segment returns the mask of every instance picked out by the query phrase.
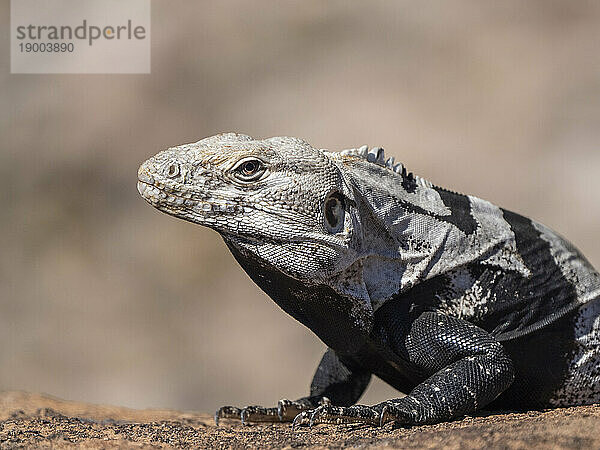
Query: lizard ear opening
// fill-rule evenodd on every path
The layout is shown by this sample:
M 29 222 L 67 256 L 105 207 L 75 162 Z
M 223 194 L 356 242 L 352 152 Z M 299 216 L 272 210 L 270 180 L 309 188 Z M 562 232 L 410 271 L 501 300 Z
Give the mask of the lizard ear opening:
M 336 191 L 329 194 L 325 200 L 324 205 L 324 220 L 327 231 L 333 234 L 341 231 L 344 225 L 345 207 L 345 201 L 343 195 Z

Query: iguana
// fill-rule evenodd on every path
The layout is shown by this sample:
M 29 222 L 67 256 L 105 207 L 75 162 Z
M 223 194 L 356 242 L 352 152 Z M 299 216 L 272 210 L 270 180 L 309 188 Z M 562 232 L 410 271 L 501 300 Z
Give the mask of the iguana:
M 291 421 L 297 426 L 320 423 L 425 424 L 449 420 L 478 410 L 546 408 L 600 402 L 600 276 L 578 250 L 548 227 L 480 199 L 444 189 L 408 172 L 403 165 L 385 157 L 382 149 L 363 147 L 334 152 L 317 149 L 301 139 L 281 136 L 258 141 L 244 134 L 226 133 L 162 151 L 142 164 L 138 172 L 138 190 L 145 200 L 164 213 L 217 230 L 242 268 L 282 309 L 313 331 L 328 347 L 313 377 L 309 395 L 295 401 L 281 400 L 276 407 L 221 407 L 214 417 L 241 419 L 244 423 Z M 407 395 L 371 406 L 355 405 L 373 374 Z

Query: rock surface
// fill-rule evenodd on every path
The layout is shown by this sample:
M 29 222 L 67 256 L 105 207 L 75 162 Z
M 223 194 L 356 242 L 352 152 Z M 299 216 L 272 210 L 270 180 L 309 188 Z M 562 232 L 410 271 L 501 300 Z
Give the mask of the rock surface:
M 294 432 L 287 424 L 245 426 L 231 422 L 216 428 L 211 415 L 163 410 L 138 410 L 65 401 L 47 396 L 20 392 L 0 393 L 0 444 L 2 448 L 27 447 L 135 448 L 164 447 L 238 448 L 242 447 L 267 448 L 298 447 L 335 448 L 359 446 L 369 448 L 390 447 L 413 448 L 600 448 L 600 405 L 522 413 L 484 414 L 454 422 L 428 426 L 394 429 L 390 425 L 380 429 L 362 426 L 337 426 L 320 425 L 311 429 L 304 428 Z

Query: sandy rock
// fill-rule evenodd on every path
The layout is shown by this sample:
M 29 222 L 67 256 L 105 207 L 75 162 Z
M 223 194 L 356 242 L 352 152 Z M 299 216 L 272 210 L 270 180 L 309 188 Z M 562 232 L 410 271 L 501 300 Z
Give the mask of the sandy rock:
M 408 428 L 394 428 L 390 425 L 380 429 L 366 426 L 338 426 L 320 425 L 310 429 L 305 428 L 295 431 L 287 424 L 245 426 L 234 422 L 227 422 L 219 427 L 215 427 L 211 414 L 157 410 L 135 410 L 121 407 L 105 406 L 66 401 L 47 396 L 22 392 L 6 392 L 0 394 L 0 447 L 5 448 L 23 447 L 84 448 L 148 448 L 183 447 L 222 448 L 283 448 L 302 447 L 325 448 L 359 447 L 374 448 L 520 448 L 600 448 L 600 405 L 521 413 L 483 414 L 449 423 Z

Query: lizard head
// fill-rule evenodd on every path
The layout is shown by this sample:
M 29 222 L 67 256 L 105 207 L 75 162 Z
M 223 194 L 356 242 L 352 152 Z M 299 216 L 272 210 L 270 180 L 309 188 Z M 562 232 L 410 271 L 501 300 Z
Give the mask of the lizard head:
M 342 173 L 325 153 L 296 138 L 277 137 L 257 141 L 246 135 L 228 133 L 207 138 L 195 143 L 173 147 L 159 153 L 142 164 L 138 172 L 138 190 L 144 199 L 163 212 L 188 221 L 212 228 L 221 234 L 227 243 L 266 262 L 285 273 L 299 279 L 314 281 L 340 271 L 353 262 L 352 235 L 356 224 L 351 213 L 353 200 Z

